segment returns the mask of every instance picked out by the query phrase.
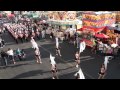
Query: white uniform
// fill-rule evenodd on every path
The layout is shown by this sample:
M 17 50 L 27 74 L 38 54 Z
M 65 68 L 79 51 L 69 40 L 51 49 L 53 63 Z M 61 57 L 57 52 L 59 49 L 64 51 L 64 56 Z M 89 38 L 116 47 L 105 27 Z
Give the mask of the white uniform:
M 56 63 L 54 59 L 56 58 L 54 57 L 50 54 L 50 60 L 52 65 L 56 65 Z
M 7 50 L 7 54 L 13 56 L 14 54 L 12 49 L 8 51 Z
M 84 51 L 86 47 L 86 43 L 84 41 L 80 43 L 80 50 L 79 51 L 80 53 Z
M 35 49 L 35 48 L 39 49 L 38 46 L 38 45 L 33 38 L 32 40 L 31 38 L 31 43 L 33 48 Z
M 105 67 L 105 71 L 107 68 L 107 64 L 109 63 L 108 58 L 106 55 L 105 58 L 104 63 Z
M 41 34 L 42 32 L 42 38 L 45 38 L 45 30 L 42 30 Z
M 57 36 L 56 38 L 56 48 L 60 47 L 59 46 L 59 42 Z

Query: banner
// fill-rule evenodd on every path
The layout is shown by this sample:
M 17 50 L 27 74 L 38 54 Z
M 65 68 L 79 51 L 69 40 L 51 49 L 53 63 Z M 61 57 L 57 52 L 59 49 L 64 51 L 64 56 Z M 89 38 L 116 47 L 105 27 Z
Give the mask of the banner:
M 108 11 L 104 12 L 100 11 L 102 12 L 94 12 L 90 11 L 92 12 L 87 12 L 83 13 L 82 17 L 83 16 L 82 22 L 83 20 L 83 26 L 87 27 L 89 29 L 94 28 L 95 33 L 96 32 L 101 30 L 98 28 L 104 28 L 106 26 L 113 26 L 111 25 L 115 24 L 116 18 L 116 14 L 112 12 L 106 12 Z

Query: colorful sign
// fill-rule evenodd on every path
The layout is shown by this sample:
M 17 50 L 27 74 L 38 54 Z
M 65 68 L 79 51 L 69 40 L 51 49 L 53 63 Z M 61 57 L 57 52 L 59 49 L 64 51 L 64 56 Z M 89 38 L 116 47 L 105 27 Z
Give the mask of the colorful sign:
M 83 13 L 83 20 L 82 18 L 83 22 L 83 26 L 85 26 L 89 28 L 89 27 L 93 28 L 97 28 L 95 29 L 100 28 L 107 26 L 111 26 L 115 23 L 116 19 L 115 13 L 109 12 L 90 12 L 88 13 Z

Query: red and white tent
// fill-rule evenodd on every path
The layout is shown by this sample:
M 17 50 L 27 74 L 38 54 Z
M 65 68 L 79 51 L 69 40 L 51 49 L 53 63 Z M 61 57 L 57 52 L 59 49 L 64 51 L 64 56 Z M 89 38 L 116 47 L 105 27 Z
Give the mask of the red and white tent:
M 8 14 L 8 17 L 14 17 L 16 15 L 12 14 Z

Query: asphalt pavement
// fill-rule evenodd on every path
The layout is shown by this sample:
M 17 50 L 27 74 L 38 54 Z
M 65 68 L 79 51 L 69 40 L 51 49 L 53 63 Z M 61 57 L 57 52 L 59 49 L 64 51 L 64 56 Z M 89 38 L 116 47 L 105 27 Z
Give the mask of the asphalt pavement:
M 0 63 L 1 64 L 0 69 L 0 79 L 52 79 L 52 74 L 50 68 L 51 68 L 49 56 L 50 56 L 50 53 L 56 57 L 55 59 L 57 64 L 58 72 L 59 79 L 75 79 L 74 75 L 78 70 L 75 66 L 74 53 L 75 55 L 76 50 L 78 50 L 74 45 L 67 42 L 60 42 L 62 57 L 55 56 L 55 40 L 50 40 L 48 35 L 46 39 L 43 39 L 37 40 L 37 42 L 39 46 L 41 54 L 42 62 L 44 63 L 40 64 L 37 64 L 35 60 L 34 51 L 30 42 L 28 42 L 16 44 L 12 37 L 6 32 L 3 36 L 4 40 L 5 38 L 6 45 L 3 49 L 3 50 L 7 50 L 9 48 L 16 49 L 19 47 L 20 49 L 24 49 L 27 55 L 26 58 L 26 60 L 21 61 L 20 62 L 18 58 L 16 58 L 17 63 L 15 65 L 10 62 L 9 63 L 7 67 L 2 66 L 2 63 Z M 89 48 L 85 48 L 87 49 L 82 53 L 81 54 L 81 62 L 80 66 L 84 74 L 86 79 L 97 79 L 98 77 L 98 73 L 101 65 L 104 61 L 104 57 L 102 56 L 91 53 L 90 49 Z M 120 77 L 120 58 L 116 58 L 118 59 L 111 60 L 108 64 L 108 68 L 107 73 L 105 77 L 105 79 L 119 79 Z M 1 58 L 0 60 L 2 61 Z

